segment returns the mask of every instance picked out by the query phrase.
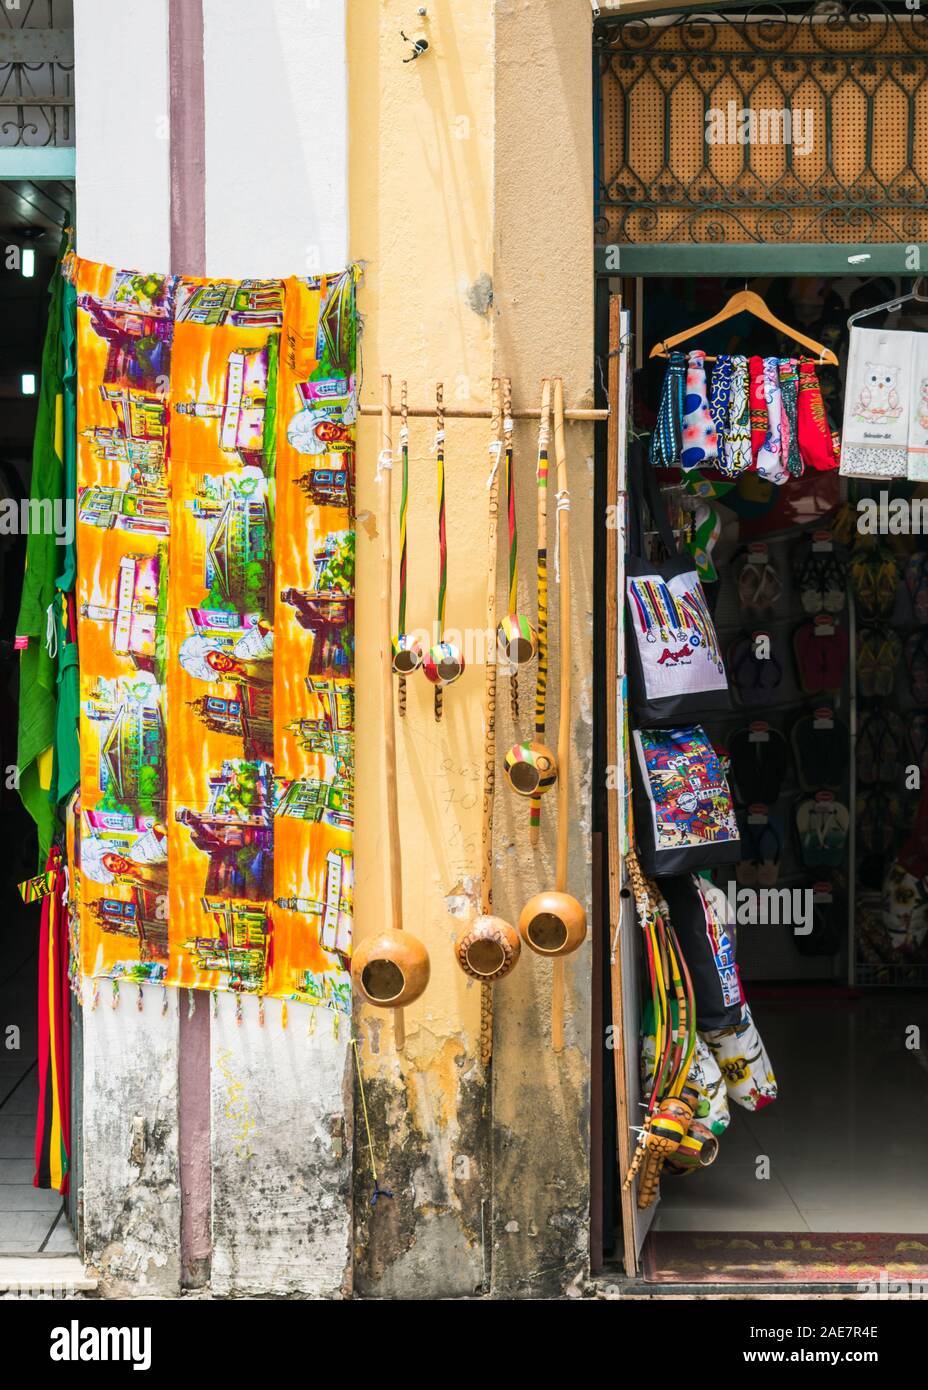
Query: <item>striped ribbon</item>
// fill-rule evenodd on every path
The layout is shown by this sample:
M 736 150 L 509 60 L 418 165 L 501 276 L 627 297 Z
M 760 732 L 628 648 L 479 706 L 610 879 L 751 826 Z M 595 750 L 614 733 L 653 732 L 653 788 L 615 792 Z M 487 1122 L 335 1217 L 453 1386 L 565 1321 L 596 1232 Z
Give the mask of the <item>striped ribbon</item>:
M 544 743 L 545 739 L 548 656 L 547 629 L 547 554 L 546 529 L 543 523 L 546 518 L 546 499 L 548 480 L 548 459 L 549 425 L 547 418 L 543 413 L 540 426 L 536 481 L 539 496 L 538 509 L 539 527 L 537 557 L 537 662 L 535 696 L 535 734 L 537 742 Z M 536 794 L 530 800 L 530 832 L 537 833 L 540 826 L 541 797 Z
M 443 386 L 440 381 L 436 386 L 436 437 L 435 442 L 437 465 L 438 504 L 439 569 L 438 604 L 438 643 L 443 641 L 447 583 L 447 556 L 444 435 Z M 441 683 L 437 683 L 434 688 L 434 712 L 436 720 L 441 720 L 443 711 L 443 696 Z
M 400 433 L 402 464 L 402 475 L 399 517 L 399 531 L 400 553 L 399 577 L 398 618 L 397 633 L 401 638 L 406 632 L 407 583 L 408 575 L 407 544 L 407 525 L 409 466 L 407 388 L 405 379 L 402 384 L 401 407 L 401 428 Z M 398 708 L 400 717 L 406 717 L 406 676 L 399 675 Z

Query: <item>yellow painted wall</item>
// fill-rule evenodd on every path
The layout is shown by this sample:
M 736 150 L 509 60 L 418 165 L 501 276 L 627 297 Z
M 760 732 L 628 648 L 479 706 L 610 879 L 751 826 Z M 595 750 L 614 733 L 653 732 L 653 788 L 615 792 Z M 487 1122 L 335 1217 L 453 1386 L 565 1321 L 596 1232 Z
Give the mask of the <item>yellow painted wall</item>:
M 354 0 L 349 7 L 350 244 L 352 258 L 366 263 L 359 301 L 362 318 L 363 401 L 377 401 L 382 371 L 407 380 L 411 404 L 431 404 L 436 379 L 443 379 L 448 406 L 487 407 L 493 372 L 513 376 L 516 405 L 537 405 L 542 371 L 565 376 L 568 403 L 587 399 L 592 379 L 592 196 L 590 8 L 586 0 L 432 1 L 426 21 L 407 0 Z M 480 989 L 459 971 L 451 950 L 457 925 L 446 899 L 480 878 L 484 669 L 475 663 L 445 694 L 443 722 L 433 721 L 432 689 L 421 675 L 408 681 L 408 717 L 397 721 L 406 926 L 426 941 L 433 979 L 421 1001 L 406 1012 L 407 1052 L 396 1055 L 388 1015 L 361 1007 L 357 1019 L 379 1176 L 395 1197 L 361 1211 L 370 1166 L 357 1133 L 356 1287 L 385 1295 L 466 1293 L 486 1282 L 499 1249 L 493 1215 L 512 1203 L 517 1232 L 528 1238 L 533 1198 L 516 1195 L 499 1130 L 495 1149 L 505 1182 L 494 1196 L 489 1088 L 478 1059 Z M 539 1149 L 523 1179 L 538 1196 L 537 1221 L 556 1231 L 559 1210 L 570 1208 L 567 1264 L 582 1244 L 587 1199 L 585 1086 L 588 1065 L 589 947 L 571 961 L 567 1052 L 555 1061 L 545 1045 L 550 968 L 526 952 L 515 973 L 496 988 L 495 1094 L 517 1152 L 529 1137 Z M 388 900 L 379 671 L 377 491 L 374 484 L 380 422 L 364 418 L 358 435 L 358 521 L 356 941 L 384 920 Z M 446 432 L 449 575 L 446 625 L 460 630 L 485 628 L 489 422 L 449 421 Z M 575 766 L 571 889 L 585 902 L 589 897 L 588 791 L 591 599 L 591 430 L 569 428 L 575 545 L 575 722 L 579 735 Z M 429 626 L 435 617 L 438 564 L 433 421 L 411 422 L 409 626 Z M 553 882 L 552 807 L 545 805 L 545 841 L 537 856 L 527 848 L 527 810 L 502 789 L 497 795 L 496 896 L 513 921 L 527 896 Z M 534 612 L 534 426 L 517 430 L 524 608 Z M 411 63 L 398 30 L 429 38 L 430 52 Z M 558 1163 L 567 1177 L 559 1193 L 547 1178 L 547 1163 Z M 533 677 L 524 677 L 522 703 L 530 718 Z M 500 756 L 514 735 L 504 720 L 499 733 Z M 506 565 L 501 547 L 499 604 L 503 602 Z M 544 1238 L 533 1247 L 540 1264 L 546 1261 Z M 520 1238 L 517 1260 L 533 1262 Z M 553 1140 L 546 1146 L 542 1132 L 549 1117 Z

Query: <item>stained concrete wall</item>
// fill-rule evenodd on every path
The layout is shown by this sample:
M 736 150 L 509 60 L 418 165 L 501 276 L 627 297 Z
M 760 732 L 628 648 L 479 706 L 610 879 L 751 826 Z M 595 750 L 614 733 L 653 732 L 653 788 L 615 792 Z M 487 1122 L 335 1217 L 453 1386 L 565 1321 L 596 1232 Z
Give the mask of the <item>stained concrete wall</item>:
M 496 6 L 496 51 L 494 201 L 494 371 L 511 373 L 515 399 L 536 403 L 542 375 L 562 375 L 567 405 L 593 405 L 593 160 L 590 7 L 587 0 L 545 0 L 533 5 L 501 3 Z M 578 1292 L 589 1265 L 589 1105 L 591 953 L 589 934 L 585 945 L 566 961 L 565 1050 L 557 1055 L 550 1048 L 551 965 L 531 954 L 498 992 L 506 1005 L 495 1010 L 492 1117 L 494 1190 L 493 1287 L 500 1297 Z M 570 501 L 572 644 L 571 774 L 568 891 L 584 904 L 591 922 L 591 828 L 593 549 L 593 426 L 576 423 L 566 425 Z M 536 852 L 527 843 L 525 806 L 512 796 L 499 796 L 495 825 L 496 909 L 513 922 L 530 895 L 554 884 L 554 796 L 542 801 L 542 840 Z M 536 427 L 517 428 L 519 521 L 526 556 L 521 603 L 534 612 L 535 461 Z M 556 671 L 552 670 L 547 727 L 553 745 L 559 720 Z M 504 706 L 498 740 L 503 749 L 525 734 L 513 728 Z M 558 591 L 549 573 L 549 612 L 556 608 Z
M 361 297 L 366 398 L 377 399 L 380 372 L 408 378 L 410 403 L 428 405 L 441 378 L 450 404 L 487 407 L 493 373 L 511 375 L 516 407 L 538 405 L 541 374 L 562 374 L 568 403 L 590 402 L 593 362 L 591 53 L 589 0 L 543 0 L 462 5 L 436 0 L 421 21 L 403 0 L 359 0 L 349 11 L 351 252 L 368 266 Z M 432 690 L 421 676 L 408 681 L 408 716 L 398 722 L 400 807 L 406 925 L 427 943 L 433 979 L 421 1001 L 407 1012 L 408 1049 L 397 1055 L 388 1018 L 361 1007 L 357 1013 L 379 1177 L 395 1195 L 372 1208 L 361 1200 L 371 1178 L 363 1132 L 356 1133 L 356 1279 L 359 1290 L 389 1297 L 455 1296 L 480 1288 L 511 1296 L 579 1288 L 588 1265 L 588 1104 L 590 947 L 572 959 L 568 970 L 566 1050 L 555 1058 L 548 1045 L 551 968 L 526 952 L 515 972 L 495 988 L 492 1082 L 479 1058 L 479 988 L 458 971 L 452 940 L 480 871 L 484 667 L 477 660 L 447 693 L 442 724 L 432 718 Z M 382 799 L 377 610 L 377 423 L 367 420 L 359 438 L 359 508 L 373 517 L 359 535 L 359 594 L 371 594 L 358 615 L 359 788 L 368 788 L 358 839 L 357 936 L 381 923 L 386 900 L 385 827 L 372 798 Z M 568 428 L 572 498 L 574 613 L 574 733 L 570 889 L 590 908 L 589 773 L 591 739 L 592 431 Z M 448 625 L 472 634 L 485 628 L 489 422 L 449 421 L 446 429 L 449 547 Z M 495 909 L 514 922 L 528 896 L 553 882 L 553 809 L 546 803 L 540 851 L 528 848 L 527 813 L 498 779 L 495 845 Z M 433 421 L 411 423 L 409 626 L 428 624 L 434 615 L 437 574 Z M 536 426 L 516 430 L 524 611 L 534 612 Z M 498 753 L 516 739 L 501 688 Z M 398 29 L 429 41 L 429 52 L 410 63 Z M 505 566 L 500 551 L 498 611 L 505 612 Z M 523 709 L 532 709 L 531 677 L 522 677 Z
M 481 993 L 453 962 L 452 945 L 457 924 L 447 902 L 461 903 L 480 872 L 483 665 L 472 659 L 462 679 L 445 692 L 443 720 L 434 721 L 432 688 L 421 674 L 408 681 L 407 717 L 396 724 L 406 926 L 424 941 L 431 955 L 432 981 L 420 1002 L 406 1011 L 407 1048 L 395 1053 L 390 1020 L 375 1010 L 356 1008 L 376 1163 L 381 1183 L 395 1195 L 370 1207 L 371 1175 L 364 1131 L 356 1131 L 356 1288 L 390 1298 L 470 1295 L 487 1281 L 490 1189 L 486 1079 L 477 1060 Z M 423 23 L 406 0 L 357 0 L 349 8 L 350 255 L 366 265 L 360 296 L 365 399 L 378 400 L 380 373 L 392 373 L 395 398 L 405 376 L 411 405 L 430 405 L 441 379 L 448 407 L 488 405 L 491 358 L 493 54 L 492 6 L 434 0 Z M 380 443 L 377 421 L 365 418 L 359 432 L 358 485 L 357 772 L 360 814 L 356 842 L 356 940 L 382 923 L 388 896 L 379 662 L 381 636 L 378 616 L 379 490 L 373 482 Z M 449 576 L 446 626 L 465 635 L 485 626 L 488 424 L 449 420 L 446 441 Z M 438 570 L 434 420 L 414 420 L 410 424 L 409 627 L 430 629 L 436 615 Z M 412 62 L 400 32 L 429 38 L 430 52 Z
M 290 1005 L 287 1030 L 281 1027 L 280 1004 L 268 1000 L 262 1028 L 255 1000 L 244 1000 L 242 1023 L 235 1022 L 233 1001 L 222 998 L 210 1023 L 210 1133 L 213 1290 L 218 1293 L 336 1296 L 350 1285 L 351 1071 L 347 1024 L 336 1033 L 331 1013 Z M 278 0 L 257 6 L 242 0 L 206 0 L 204 7 L 207 272 L 217 274 L 274 276 L 341 268 L 346 262 L 346 74 L 343 0 Z M 110 1288 L 139 1285 L 159 1297 L 178 1293 L 180 1278 L 180 1208 L 177 1101 L 178 1007 L 187 1009 L 187 997 L 171 991 L 163 1014 L 161 990 L 145 990 L 140 1013 L 134 991 L 123 990 L 118 1010 L 109 1008 L 110 985 L 102 983 L 98 1009 L 84 1011 L 85 1066 L 83 1101 L 85 1256 Z M 77 245 L 81 256 L 144 269 L 167 269 L 170 262 L 167 0 L 77 0 Z

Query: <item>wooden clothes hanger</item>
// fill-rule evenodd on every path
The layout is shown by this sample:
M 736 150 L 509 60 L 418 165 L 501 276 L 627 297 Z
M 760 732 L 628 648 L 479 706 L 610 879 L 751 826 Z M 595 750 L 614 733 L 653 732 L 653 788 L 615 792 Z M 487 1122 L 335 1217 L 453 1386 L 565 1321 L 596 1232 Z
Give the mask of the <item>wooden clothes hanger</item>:
M 668 357 L 671 348 L 737 315 L 747 312 L 816 354 L 820 364 L 838 365 L 838 359 L 830 349 L 781 321 L 774 315 L 760 296 L 752 291 L 745 289 L 731 296 L 725 305 L 716 315 L 705 321 L 655 344 L 650 353 L 650 357 Z M 716 361 L 715 357 L 709 356 L 706 361 Z

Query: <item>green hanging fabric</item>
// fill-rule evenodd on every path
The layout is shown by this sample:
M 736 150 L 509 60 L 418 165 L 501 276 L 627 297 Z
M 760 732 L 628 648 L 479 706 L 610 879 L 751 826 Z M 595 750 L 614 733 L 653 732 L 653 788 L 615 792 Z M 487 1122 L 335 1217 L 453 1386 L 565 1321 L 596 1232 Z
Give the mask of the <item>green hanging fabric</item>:
M 69 279 L 64 279 L 62 295 L 62 365 L 64 448 L 63 496 L 68 524 L 66 544 L 59 546 L 61 565 L 56 586 L 58 593 L 56 608 L 58 671 L 57 707 L 55 740 L 54 800 L 58 806 L 69 799 L 80 779 L 79 720 L 79 678 L 76 615 L 74 608 L 74 594 L 76 578 L 77 464 L 77 435 L 76 414 L 77 392 L 76 317 L 77 304 L 76 289 Z
M 63 560 L 54 525 L 62 516 L 62 495 L 64 483 L 64 417 L 62 328 L 64 286 L 59 259 L 52 277 L 33 452 L 29 533 L 27 539 L 25 575 L 17 631 L 17 646 L 21 649 L 18 738 L 19 794 L 38 829 L 40 868 L 46 863 L 57 823 L 54 795 L 54 751 L 57 701 L 56 616 L 54 609 L 57 576 Z

